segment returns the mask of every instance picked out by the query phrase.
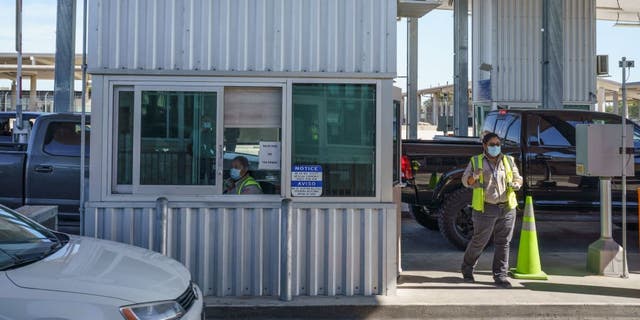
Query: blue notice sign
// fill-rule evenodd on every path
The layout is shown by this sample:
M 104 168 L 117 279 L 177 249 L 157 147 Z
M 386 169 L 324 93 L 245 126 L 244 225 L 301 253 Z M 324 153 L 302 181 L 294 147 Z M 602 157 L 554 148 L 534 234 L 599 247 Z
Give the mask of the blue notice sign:
M 318 197 L 322 195 L 322 183 L 323 177 L 322 166 L 318 165 L 294 165 L 292 168 L 291 184 L 292 190 L 292 196 L 303 197 Z

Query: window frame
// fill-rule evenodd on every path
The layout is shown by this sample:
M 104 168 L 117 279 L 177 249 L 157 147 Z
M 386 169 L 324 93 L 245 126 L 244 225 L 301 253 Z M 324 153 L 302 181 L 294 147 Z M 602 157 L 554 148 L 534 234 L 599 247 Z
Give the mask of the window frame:
M 250 195 L 231 195 L 222 193 L 222 182 L 218 183 L 221 189 L 219 193 L 213 193 L 206 190 L 208 186 L 190 186 L 193 190 L 186 192 L 175 192 L 187 186 L 164 186 L 164 188 L 155 188 L 157 192 L 152 192 L 153 185 L 144 192 L 135 191 L 132 186 L 116 185 L 117 163 L 117 108 L 116 93 L 119 88 L 131 88 L 130 91 L 134 91 L 134 110 L 141 111 L 141 97 L 135 97 L 135 89 L 145 87 L 143 91 L 160 88 L 169 91 L 197 91 L 211 91 L 211 88 L 222 91 L 217 95 L 218 107 L 217 113 L 222 120 L 217 132 L 218 147 L 222 147 L 224 124 L 224 89 L 230 87 L 260 87 L 277 88 L 281 90 L 282 98 L 281 140 L 282 145 L 281 154 L 281 194 L 271 194 L 251 195 L 251 201 L 269 203 L 276 201 L 280 202 L 285 193 L 290 170 L 287 166 L 284 147 L 288 144 L 290 135 L 286 134 L 288 127 L 286 111 L 290 98 L 286 79 L 240 78 L 223 78 L 183 77 L 180 85 L 164 76 L 154 76 L 134 77 L 122 76 L 109 76 L 104 79 L 103 85 L 105 93 L 104 98 L 95 97 L 102 100 L 109 108 L 100 109 L 105 120 L 104 125 L 105 129 L 98 128 L 102 134 L 106 132 L 107 136 L 99 151 L 110 156 L 99 161 L 105 163 L 102 167 L 102 177 L 99 182 L 95 180 L 92 184 L 99 183 L 102 201 L 154 201 L 161 196 L 167 197 L 172 201 L 185 201 L 246 202 Z M 216 167 L 216 174 L 222 176 L 222 167 Z M 140 130 L 140 125 L 136 125 L 136 121 L 134 117 L 134 130 Z M 133 172 L 140 170 L 134 166 Z M 217 153 L 223 157 L 222 152 Z
M 168 194 L 175 195 L 222 195 L 222 170 L 216 166 L 216 185 L 145 185 L 140 183 L 141 136 L 142 114 L 141 116 L 142 91 L 173 92 L 216 93 L 216 164 L 222 164 L 222 155 L 219 147 L 222 143 L 223 125 L 220 120 L 223 115 L 224 88 L 220 86 L 185 85 L 151 84 L 135 84 L 131 85 L 114 86 L 112 93 L 113 103 L 113 121 L 111 129 L 114 134 L 112 144 L 112 170 L 110 175 L 112 187 L 111 194 L 148 195 Z M 118 146 L 117 131 L 119 110 L 118 99 L 120 92 L 134 92 L 133 111 L 132 178 L 132 185 L 122 185 L 117 183 L 117 172 L 118 168 L 117 157 Z
M 378 202 L 382 200 L 382 190 L 392 190 L 393 183 L 392 170 L 388 170 L 384 173 L 388 179 L 384 177 L 382 171 L 383 153 L 388 160 L 392 161 L 393 148 L 392 135 L 387 135 L 390 143 L 382 144 L 383 121 L 382 120 L 382 105 L 384 98 L 382 90 L 382 84 L 380 80 L 370 79 L 323 79 L 293 78 L 287 80 L 287 85 L 288 99 L 286 105 L 287 130 L 285 131 L 288 143 L 283 150 L 286 148 L 286 156 L 282 158 L 286 163 L 286 167 L 283 167 L 283 174 L 286 178 L 282 190 L 286 198 L 291 198 L 293 201 L 303 203 L 342 203 L 341 207 L 345 207 L 344 203 L 352 203 L 357 207 L 357 203 L 370 202 Z M 313 197 L 295 197 L 291 196 L 291 180 L 293 137 L 293 84 L 351 84 L 374 85 L 376 90 L 375 99 L 375 117 L 376 121 L 375 128 L 375 140 L 374 144 L 376 152 L 375 157 L 375 175 L 374 179 L 375 187 L 375 191 L 373 196 L 368 196 L 356 197 L 352 196 L 346 197 L 327 196 Z M 392 116 L 393 108 L 387 108 L 387 115 L 388 123 L 384 123 L 385 128 L 389 133 L 393 129 Z M 389 89 L 389 95 L 387 100 L 392 101 L 392 93 Z M 386 147 L 383 151 L 382 145 Z M 393 162 L 388 162 L 390 166 Z

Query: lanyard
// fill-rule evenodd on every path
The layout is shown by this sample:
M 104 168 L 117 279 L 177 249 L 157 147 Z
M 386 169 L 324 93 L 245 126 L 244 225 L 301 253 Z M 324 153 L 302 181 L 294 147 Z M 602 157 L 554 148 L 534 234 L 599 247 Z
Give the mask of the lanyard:
M 496 183 L 498 183 L 498 171 L 497 169 L 499 165 L 499 159 L 497 163 L 496 162 L 496 167 L 494 167 L 489 159 L 487 159 L 487 163 L 489 166 L 492 172 L 492 174 Z

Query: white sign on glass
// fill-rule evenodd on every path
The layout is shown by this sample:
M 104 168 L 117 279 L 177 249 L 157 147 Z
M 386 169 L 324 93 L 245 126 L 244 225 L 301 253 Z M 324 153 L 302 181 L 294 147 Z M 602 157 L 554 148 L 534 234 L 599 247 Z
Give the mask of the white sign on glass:
M 291 180 L 291 184 L 292 196 L 303 197 L 320 197 L 322 194 L 323 175 L 322 166 L 318 165 L 295 165 L 292 167 Z
M 280 170 L 280 164 L 281 142 L 270 142 L 260 141 L 259 161 L 258 170 Z

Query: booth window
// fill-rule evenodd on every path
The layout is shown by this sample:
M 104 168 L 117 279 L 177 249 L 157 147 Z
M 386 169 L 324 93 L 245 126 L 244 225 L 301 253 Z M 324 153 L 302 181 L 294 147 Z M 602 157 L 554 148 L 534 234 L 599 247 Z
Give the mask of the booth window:
M 116 97 L 118 105 L 117 110 L 117 180 L 117 184 L 128 185 L 132 184 L 133 150 L 133 116 L 134 94 L 131 88 L 127 90 L 116 90 Z
M 231 162 L 237 157 L 241 156 L 247 158 L 249 165 L 249 174 L 259 183 L 262 194 L 280 194 L 281 184 L 281 154 L 280 150 L 282 114 L 282 88 L 242 87 L 226 87 L 224 98 L 224 158 L 223 165 L 224 171 L 223 178 L 227 181 L 230 177 Z
M 376 84 L 293 84 L 293 125 L 292 166 L 301 168 L 305 166 L 317 168 L 322 172 L 322 182 L 314 184 L 322 188 L 321 196 L 330 197 L 375 197 L 375 173 L 376 141 L 375 137 L 376 119 Z
M 129 87 L 115 88 L 116 121 L 114 125 L 117 135 L 115 142 L 115 159 L 114 192 L 119 193 L 135 193 L 131 187 L 136 186 L 209 186 L 206 190 L 202 188 L 201 193 L 214 194 L 216 190 L 210 187 L 217 185 L 216 165 L 217 125 L 217 99 L 218 95 L 216 91 L 168 91 Z M 170 189 L 177 192 L 190 193 L 200 191 L 193 189 Z

